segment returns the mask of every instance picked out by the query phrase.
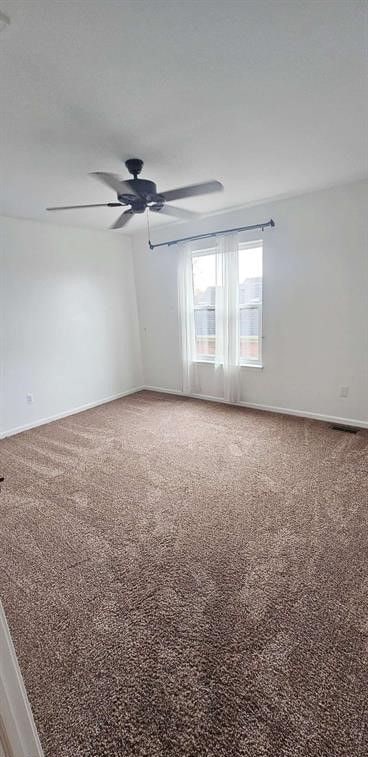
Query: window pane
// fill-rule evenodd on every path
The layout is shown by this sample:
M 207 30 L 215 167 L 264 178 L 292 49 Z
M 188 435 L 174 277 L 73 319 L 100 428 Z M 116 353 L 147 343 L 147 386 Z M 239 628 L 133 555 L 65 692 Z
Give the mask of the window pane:
M 214 307 L 215 303 L 216 271 L 216 258 L 215 254 L 209 254 L 207 255 L 193 256 L 192 260 L 193 272 L 193 280 L 194 302 L 194 306 L 201 306 L 206 305 Z
M 262 247 L 257 247 L 253 248 L 239 249 L 239 283 L 240 287 L 239 294 L 239 299 L 240 305 L 244 304 L 259 303 L 262 301 Z
M 261 362 L 261 326 L 262 320 L 261 316 L 262 300 L 262 246 L 256 246 L 254 247 L 245 247 L 239 250 L 239 293 L 240 315 L 240 362 L 246 363 Z
M 215 355 L 216 343 L 215 303 L 216 281 L 216 258 L 214 254 L 193 256 L 192 260 L 193 270 L 193 282 L 195 330 L 196 353 L 198 358 L 205 357 L 212 357 Z
M 260 323 L 260 313 L 258 307 L 253 307 L 251 308 L 245 308 L 240 310 L 240 360 L 246 362 L 260 362 L 261 357 L 260 352 L 260 335 L 259 331 Z
M 196 351 L 198 356 L 215 356 L 215 308 L 202 309 L 200 308 L 195 308 L 194 316 L 195 320 Z

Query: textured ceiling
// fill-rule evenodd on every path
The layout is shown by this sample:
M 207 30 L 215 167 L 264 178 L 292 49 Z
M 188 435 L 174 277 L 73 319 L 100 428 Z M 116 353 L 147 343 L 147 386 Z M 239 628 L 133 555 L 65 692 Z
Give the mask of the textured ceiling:
M 106 228 L 118 216 L 116 208 L 48 214 L 43 209 L 48 205 L 114 201 L 114 194 L 88 176 L 89 171 L 126 172 L 122 161 L 135 155 L 145 160 L 144 177 L 154 179 L 161 190 L 209 179 L 220 179 L 226 187 L 223 194 L 177 202 L 183 207 L 206 213 L 280 195 L 291 194 L 363 177 L 368 173 L 366 135 L 368 119 L 367 112 L 366 3 L 359 0 L 276 0 L 83 0 L 0 0 L 0 9 L 11 17 L 11 26 L 0 34 L 1 98 L 0 139 L 0 213 L 79 226 Z M 128 232 L 139 229 L 145 219 L 134 218 Z M 153 218 L 153 223 L 163 223 L 163 218 Z

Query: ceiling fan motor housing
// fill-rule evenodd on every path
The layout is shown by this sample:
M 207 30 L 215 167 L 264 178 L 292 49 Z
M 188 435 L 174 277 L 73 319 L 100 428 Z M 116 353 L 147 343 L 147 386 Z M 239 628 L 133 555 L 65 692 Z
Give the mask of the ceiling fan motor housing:
M 144 212 L 145 209 L 150 202 L 161 202 L 161 196 L 157 194 L 157 186 L 153 181 L 135 178 L 134 179 L 130 179 L 124 182 L 125 185 L 129 185 L 132 189 L 132 193 L 123 192 L 122 194 L 118 194 L 118 199 L 122 204 L 131 204 L 135 212 Z
M 134 213 L 143 213 L 149 203 L 154 203 L 163 207 L 164 203 L 164 198 L 157 194 L 157 186 L 153 181 L 137 178 L 141 172 L 144 164 L 142 160 L 137 158 L 132 158 L 125 161 L 125 165 L 134 178 L 125 181 L 124 184 L 129 185 L 132 189 L 132 194 L 125 192 L 118 195 L 118 199 L 121 203 L 131 205 Z

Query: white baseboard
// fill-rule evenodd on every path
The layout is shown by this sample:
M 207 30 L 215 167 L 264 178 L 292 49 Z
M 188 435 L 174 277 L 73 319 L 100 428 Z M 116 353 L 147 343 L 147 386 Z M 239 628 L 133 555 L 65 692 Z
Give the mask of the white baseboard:
M 244 402 L 240 401 L 236 403 L 230 403 L 222 398 L 208 395 L 197 394 L 193 393 L 187 394 L 179 390 L 174 390 L 161 387 L 145 385 L 142 389 L 168 394 L 186 397 L 225 404 L 230 404 L 234 406 L 239 406 L 257 410 L 287 415 L 301 417 L 326 422 L 333 424 L 343 425 L 356 427 L 364 429 L 368 429 L 368 422 L 354 419 L 306 411 L 268 405 Z
M 145 388 L 144 386 L 132 388 L 120 393 L 89 403 L 83 405 L 48 417 L 33 421 L 29 423 L 17 427 L 11 428 L 0 433 L 0 439 L 15 435 L 24 431 L 44 425 L 49 423 L 84 411 L 115 400 L 131 394 L 133 394 Z
M 22 432 L 84 411 L 143 390 L 153 391 L 161 393 L 179 396 L 183 396 L 201 400 L 234 405 L 262 411 L 270 412 L 307 418 L 335 424 L 345 425 L 368 429 L 368 422 L 354 419 L 287 408 L 246 402 L 230 403 L 220 397 L 192 393 L 186 394 L 180 390 L 176 389 L 175 390 L 157 386 L 142 385 L 108 397 L 98 400 L 49 417 L 40 419 L 23 425 L 6 430 L 0 433 L 0 439 L 15 435 Z
M 5 753 L 17 757 L 44 757 L 44 755 L 35 725 L 30 705 L 27 696 L 3 607 L 0 600 L 0 655 L 1 659 L 0 674 L 0 699 L 1 703 L 0 724 L 0 736 Z

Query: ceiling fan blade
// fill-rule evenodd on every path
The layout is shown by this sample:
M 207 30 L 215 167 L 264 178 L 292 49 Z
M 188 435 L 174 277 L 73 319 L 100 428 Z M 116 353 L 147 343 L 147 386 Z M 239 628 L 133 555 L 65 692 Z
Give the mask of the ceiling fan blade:
M 121 179 L 118 175 L 110 173 L 102 172 L 91 172 L 89 175 L 94 177 L 112 189 L 119 194 L 131 194 L 135 195 L 136 193 L 132 187 L 126 182 Z
M 160 193 L 164 198 L 167 201 L 175 200 L 200 195 L 207 194 L 223 190 L 223 185 L 218 181 L 212 181 L 208 182 L 192 185 L 175 189 Z
M 163 207 L 159 207 L 151 206 L 150 209 L 153 212 L 170 216 L 178 218 L 187 219 L 192 219 L 197 218 L 201 215 L 194 212 L 182 209 L 175 206 L 164 205 Z
M 45 209 L 48 211 L 53 211 L 73 209 L 93 208 L 96 207 L 121 207 L 121 203 L 104 203 L 100 204 L 93 204 L 79 205 L 67 206 L 63 206 L 49 207 Z
M 129 221 L 134 214 L 134 210 L 128 209 L 121 214 L 116 221 L 110 228 L 113 229 L 119 229 L 124 227 Z

